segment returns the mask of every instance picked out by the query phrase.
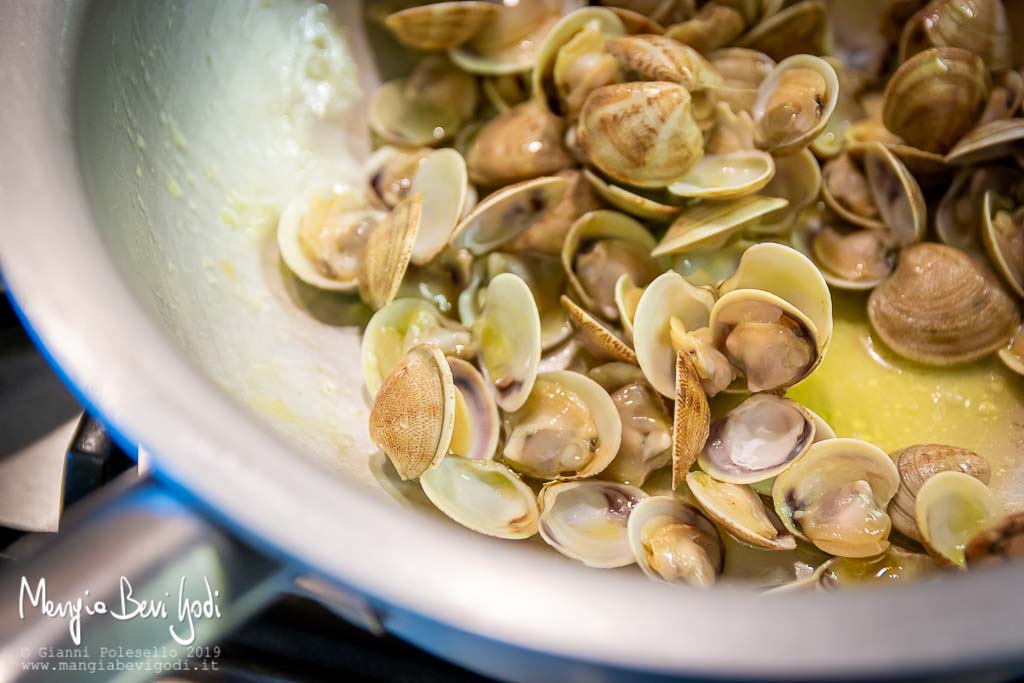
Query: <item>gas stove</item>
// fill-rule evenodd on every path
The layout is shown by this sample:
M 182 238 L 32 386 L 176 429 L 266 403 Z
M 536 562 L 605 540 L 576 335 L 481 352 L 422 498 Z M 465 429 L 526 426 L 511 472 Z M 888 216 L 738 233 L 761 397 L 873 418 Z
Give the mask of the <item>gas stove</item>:
M 0 296 L 0 567 L 14 558 L 4 551 L 25 534 L 59 533 L 62 513 L 138 467 L 135 459 L 117 447 L 100 422 L 85 413 L 23 331 L 6 299 Z M 224 638 L 201 649 L 207 655 L 190 661 L 178 671 L 159 677 L 160 681 L 231 681 L 250 682 L 356 680 L 362 681 L 475 683 L 489 680 L 431 656 L 389 635 L 376 635 L 343 620 L 337 614 L 307 597 L 286 595 Z M 111 566 L 112 576 L 120 570 Z

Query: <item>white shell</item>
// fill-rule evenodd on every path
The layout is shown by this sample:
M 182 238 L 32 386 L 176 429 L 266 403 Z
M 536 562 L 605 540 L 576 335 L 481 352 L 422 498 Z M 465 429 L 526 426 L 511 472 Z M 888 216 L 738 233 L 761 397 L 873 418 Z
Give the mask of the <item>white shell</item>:
M 785 207 L 788 203 L 785 199 L 753 195 L 726 202 L 704 202 L 686 209 L 677 217 L 651 255 L 657 256 L 701 249 L 711 249 L 719 247 L 724 244 L 734 235 L 757 218 Z
M 724 550 L 718 532 L 712 523 L 694 506 L 671 495 L 659 495 L 647 498 L 634 508 L 628 523 L 628 535 L 630 546 L 638 564 L 647 576 L 658 581 L 701 587 L 711 584 L 722 571 L 724 564 Z M 650 524 L 679 524 L 689 526 L 705 537 L 706 543 L 711 549 L 710 553 L 694 544 L 688 544 L 686 549 L 694 554 L 691 564 L 677 568 L 690 574 L 677 581 L 670 581 L 650 565 L 650 551 L 643 540 Z
M 475 460 L 489 460 L 494 457 L 500 436 L 500 420 L 497 406 L 488 383 L 478 370 L 469 362 L 450 356 L 448 362 L 457 391 L 455 423 L 452 440 L 449 449 L 453 454 Z
M 721 200 L 737 198 L 752 194 L 764 188 L 775 174 L 775 164 L 771 154 L 758 150 L 743 150 L 722 154 L 707 154 L 682 178 L 668 185 L 668 191 L 673 195 L 690 198 L 717 199 Z
M 503 272 L 491 280 L 488 286 L 486 301 L 479 317 L 474 324 L 474 335 L 479 341 L 479 363 L 494 392 L 498 406 L 507 411 L 514 411 L 521 407 L 529 395 L 537 376 L 541 353 L 541 324 L 536 302 L 528 286 L 519 276 Z
M 637 504 L 648 497 L 644 491 L 634 486 L 613 482 L 593 480 L 589 481 L 548 483 L 543 487 L 539 496 L 540 509 L 540 533 L 543 539 L 562 554 L 595 568 L 611 568 L 629 565 L 635 561 L 627 531 L 629 515 Z
M 409 194 L 422 193 L 423 199 L 420 223 L 412 253 L 412 264 L 423 265 L 429 262 L 447 246 L 453 232 L 462 215 L 467 196 L 468 178 L 465 161 L 455 149 L 443 148 L 432 152 L 423 159 L 411 183 Z
M 950 564 L 961 567 L 965 566 L 964 547 L 973 536 L 997 521 L 1004 511 L 1003 506 L 984 483 L 971 475 L 956 471 L 944 471 L 929 477 L 921 486 L 916 496 L 915 515 L 922 542 L 933 556 Z

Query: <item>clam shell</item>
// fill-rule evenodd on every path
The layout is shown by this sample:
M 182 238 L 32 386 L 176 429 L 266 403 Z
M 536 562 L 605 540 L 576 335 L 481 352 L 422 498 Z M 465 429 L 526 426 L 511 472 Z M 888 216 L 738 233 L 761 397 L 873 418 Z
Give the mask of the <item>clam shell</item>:
M 1019 117 L 992 121 L 975 127 L 964 135 L 946 155 L 945 159 L 946 163 L 959 166 L 966 166 L 1014 155 L 1024 147 L 1024 123 Z
M 664 495 L 648 497 L 635 506 L 627 524 L 629 544 L 638 564 L 646 575 L 655 580 L 697 587 L 705 587 L 713 583 L 723 571 L 725 559 L 724 546 L 716 528 L 696 507 L 673 496 Z M 670 568 L 674 575 L 665 576 Z
M 631 185 L 650 188 L 664 187 L 690 170 L 703 155 L 703 136 L 693 114 L 691 96 L 685 87 L 674 83 L 660 82 L 645 82 L 609 85 L 594 90 L 583 105 L 578 126 L 578 139 L 590 162 L 612 179 Z
M 793 233 L 794 245 L 813 260 L 830 288 L 852 291 L 865 291 L 873 289 L 892 273 L 896 259 L 896 247 L 886 232 L 864 229 L 857 229 L 845 234 L 826 224 L 814 225 L 808 221 Z
M 659 35 L 663 34 L 665 29 L 660 23 L 641 13 L 627 8 L 614 6 L 607 8 L 611 11 L 620 19 L 628 34 L 652 34 Z
M 412 179 L 422 161 L 430 152 L 430 148 L 421 148 L 409 150 L 398 149 L 389 145 L 384 145 L 373 152 L 365 164 L 366 173 L 365 194 L 371 205 L 380 210 L 389 210 L 410 194 Z
M 693 48 L 704 55 L 731 43 L 744 31 L 745 23 L 743 15 L 735 9 L 716 2 L 707 2 L 691 19 L 666 27 L 665 36 Z
M 922 19 L 923 30 L 930 43 L 937 47 L 954 47 L 966 49 L 980 56 L 994 73 L 1013 66 L 1012 41 L 1008 19 L 1002 0 L 938 0 L 929 4 Z
M 1024 555 L 1024 512 L 1007 513 L 994 524 L 971 537 L 964 550 L 966 564 L 970 568 L 993 566 L 1017 559 Z
M 789 202 L 786 206 L 763 216 L 747 228 L 748 233 L 759 235 L 779 235 L 785 233 L 791 229 L 799 212 L 816 201 L 822 188 L 822 175 L 817 159 L 806 149 L 798 153 L 774 159 L 775 174 L 763 189 L 765 195 L 782 198 Z
M 496 403 L 486 380 L 472 364 L 456 357 L 447 358 L 457 392 L 457 402 L 461 400 L 465 409 L 461 415 L 457 412 L 450 449 L 453 454 L 473 460 L 492 460 L 496 451 L 500 434 L 500 420 Z
M 714 108 L 713 121 L 707 137 L 705 151 L 706 155 L 718 155 L 746 151 L 754 149 L 754 127 L 753 120 L 748 112 L 741 110 L 737 113 L 733 112 L 732 108 L 727 102 L 719 101 Z
M 415 49 L 430 51 L 437 50 L 444 50 L 461 45 L 475 36 L 487 23 L 495 18 L 499 11 L 498 6 L 487 2 L 457 1 L 459 2 L 442 2 L 409 8 L 388 15 L 385 20 L 385 24 L 401 42 Z
M 984 197 L 989 190 L 1002 194 L 1009 194 L 1019 175 L 1018 171 L 1007 166 L 967 167 L 958 171 L 939 203 L 935 215 L 935 229 L 939 240 L 943 243 L 969 253 L 979 253 L 984 249 L 978 217 L 985 218 Z
M 362 299 L 374 309 L 382 308 L 395 298 L 409 264 L 421 221 L 422 195 L 416 194 L 404 200 L 387 214 L 370 230 L 363 253 L 359 281 L 359 292 Z
M 756 100 L 759 87 L 776 65 L 775 60 L 761 52 L 744 48 L 731 47 L 715 50 L 709 54 L 708 58 L 712 65 L 723 78 L 723 83 L 716 93 L 716 98 L 721 102 L 728 103 L 733 111 L 751 111 Z
M 676 397 L 676 380 L 675 375 L 677 354 L 672 344 L 670 322 L 673 317 L 678 318 L 688 331 L 707 327 L 714 302 L 714 296 L 710 291 L 692 285 L 677 273 L 669 271 L 655 279 L 644 291 L 638 303 L 633 321 L 634 345 L 639 365 L 652 386 L 663 395 L 672 398 Z
M 479 341 L 479 363 L 484 375 L 490 383 L 499 407 L 510 412 L 519 409 L 527 399 L 536 379 L 541 355 L 541 323 L 534 297 L 526 283 L 519 276 L 509 273 L 502 273 L 493 278 L 488 285 L 486 301 L 479 317 L 474 324 L 474 335 Z
M 499 13 L 482 28 L 469 42 L 449 50 L 448 55 L 458 67 L 469 73 L 484 76 L 504 75 L 529 71 L 534 65 L 545 37 L 559 19 L 563 3 L 559 0 L 533 0 L 528 2 L 506 3 L 498 5 Z
M 1020 321 L 1020 314 L 1016 305 L 983 266 L 959 250 L 939 244 L 923 243 L 902 250 L 897 268 L 890 277 L 872 292 L 868 304 L 868 315 L 873 329 L 886 344 L 900 355 L 921 363 L 944 366 L 971 362 L 994 352 L 1005 345 L 1013 335 Z
M 870 585 L 889 585 L 893 583 L 904 583 L 927 578 L 942 567 L 926 554 L 908 552 L 891 545 L 888 550 L 880 556 L 872 558 L 834 558 L 820 566 L 815 575 L 819 587 L 826 590 L 832 590 L 859 587 Z
M 716 481 L 704 472 L 690 472 L 686 477 L 687 487 L 705 513 L 737 539 L 758 547 L 770 550 L 793 550 L 797 547 L 794 537 L 784 529 L 779 529 L 773 521 L 758 495 L 747 486 Z
M 833 67 L 823 59 L 809 55 L 796 55 L 782 60 L 761 83 L 751 112 L 755 125 L 755 142 L 759 147 L 776 155 L 790 154 L 806 147 L 824 130 L 837 105 L 839 93 L 838 77 Z
M 490 195 L 476 205 L 455 229 L 450 243 L 457 249 L 466 249 L 476 256 L 485 254 L 526 232 L 545 216 L 564 197 L 570 183 L 563 175 L 537 178 L 506 187 Z
M 369 419 L 369 433 L 372 440 L 388 457 L 403 480 L 415 479 L 430 467 L 437 465 L 446 454 L 451 441 L 455 417 L 455 388 L 450 370 L 443 353 L 433 344 L 421 344 L 410 349 L 384 380 L 372 406 Z
M 809 540 L 825 552 L 842 557 L 860 558 L 878 555 L 889 547 L 888 536 L 891 524 L 884 510 L 898 489 L 899 475 L 895 465 L 881 449 L 861 440 L 841 438 L 821 441 L 812 445 L 805 455 L 776 478 L 772 493 L 775 509 L 786 528 L 798 538 Z
M 826 205 L 842 219 L 859 227 L 875 230 L 885 230 L 886 225 L 878 216 L 878 208 L 864 172 L 849 153 L 844 152 L 825 163 L 822 169 L 822 179 L 821 196 Z
M 753 484 L 774 478 L 803 456 L 814 442 L 817 432 L 816 423 L 809 410 L 792 400 L 771 394 L 762 393 L 751 396 L 713 423 L 709 437 L 698 458 L 699 468 L 717 480 L 735 484 Z
M 435 468 L 424 472 L 419 479 L 424 492 L 434 505 L 451 519 L 476 532 L 504 539 L 526 539 L 538 533 L 539 511 L 536 498 L 531 488 L 523 483 L 514 472 L 502 464 L 487 460 L 474 460 L 448 455 Z
M 757 192 L 766 186 L 775 174 L 775 164 L 771 155 L 757 150 L 744 150 L 723 154 L 707 154 L 684 176 L 670 184 L 667 189 L 672 194 L 683 197 L 722 200 L 739 198 Z
M 585 340 L 589 341 L 594 347 L 614 360 L 633 364 L 637 362 L 636 355 L 632 348 L 616 334 L 613 330 L 593 316 L 574 302 L 564 294 L 561 298 L 562 305 L 568 314 L 569 318 Z
M 540 534 L 547 543 L 565 556 L 596 568 L 612 568 L 626 566 L 636 561 L 627 534 L 627 525 L 632 509 L 649 496 L 640 489 L 634 486 L 614 482 L 596 481 L 554 482 L 546 484 L 541 490 L 539 497 L 540 509 Z
M 921 240 L 927 226 L 927 210 L 921 189 L 906 167 L 889 149 L 880 143 L 867 143 L 864 152 L 864 165 L 869 185 L 876 207 L 898 246 L 906 246 Z
M 652 253 L 655 257 L 664 255 L 703 249 L 713 249 L 722 245 L 755 219 L 785 207 L 788 203 L 785 199 L 755 195 L 750 195 L 739 199 L 721 202 L 703 202 L 683 210 L 671 225 Z
M 776 60 L 782 60 L 798 53 L 821 54 L 825 52 L 829 27 L 826 5 L 820 0 L 804 0 L 768 16 L 735 42 L 735 46 L 756 50 L 764 53 Z
M 565 179 L 567 184 L 565 192 L 559 200 L 521 235 L 508 243 L 508 249 L 519 252 L 536 251 L 552 254 L 560 254 L 569 228 L 578 218 L 588 212 L 601 208 L 601 203 L 588 182 L 586 183 L 580 170 L 571 169 L 560 172 L 556 175 Z
M 966 562 L 964 548 L 975 535 L 994 524 L 1004 513 L 1003 506 L 987 486 L 975 477 L 956 471 L 945 471 L 934 475 L 924 482 L 918 491 L 915 506 L 915 516 L 921 541 L 931 556 L 947 565 L 964 567 Z
M 371 131 L 388 143 L 406 148 L 438 145 L 450 139 L 457 133 L 463 122 L 457 108 L 438 105 L 408 96 L 406 90 L 408 79 L 400 79 L 384 83 L 373 94 L 370 101 L 368 118 Z
M 677 488 L 705 445 L 709 435 L 710 413 L 708 399 L 699 376 L 687 353 L 678 353 L 676 359 L 676 390 L 674 402 L 673 438 L 672 457 L 672 483 L 673 489 Z
M 480 129 L 467 153 L 466 160 L 470 180 L 475 184 L 489 187 L 505 185 L 555 173 L 571 166 L 573 161 L 563 146 L 564 125 L 561 119 L 546 110 L 533 100 L 515 107 L 491 120 Z
M 660 222 L 668 221 L 675 217 L 681 210 L 680 206 L 662 202 L 634 191 L 607 182 L 599 176 L 589 170 L 584 169 L 583 174 L 589 184 L 602 199 L 615 208 L 641 219 Z
M 628 274 L 622 274 L 616 282 L 615 289 L 615 301 L 619 316 L 619 320 L 628 337 L 633 338 L 633 321 L 639 301 L 645 288 L 637 286 L 632 280 Z
M 423 265 L 431 261 L 447 247 L 450 238 L 463 213 L 468 193 L 468 181 L 465 161 L 458 152 L 448 147 L 431 152 L 423 159 L 411 181 L 409 193 L 423 196 L 420 224 L 413 247 L 411 260 L 414 265 Z
M 945 153 L 952 149 L 959 139 L 973 127 L 980 117 L 988 100 L 991 84 L 987 66 L 981 58 L 966 50 L 945 47 L 929 49 L 915 55 L 899 66 L 887 84 L 884 95 L 883 122 L 887 128 L 913 146 L 931 152 Z
M 988 485 L 991 474 L 991 469 L 987 461 L 975 452 L 962 448 L 937 444 L 923 444 L 906 447 L 889 455 L 897 465 L 901 481 L 899 488 L 888 509 L 894 528 L 913 540 L 920 542 L 915 513 L 916 496 L 922 485 L 931 476 L 944 471 L 958 471 L 973 476 Z
M 692 93 L 709 88 L 716 88 L 722 84 L 722 79 L 707 59 L 694 49 L 671 38 L 657 35 L 636 35 L 612 38 L 608 40 L 606 48 L 628 71 L 638 76 L 640 80 L 672 82 L 682 85 Z
M 984 194 L 983 207 L 982 236 L 986 251 L 996 268 L 1013 291 L 1019 297 L 1024 298 L 1024 227 L 1019 220 L 1008 213 L 1015 209 L 1012 202 L 1007 201 L 1008 221 L 1001 223 L 997 218 L 1001 203 L 991 190 Z

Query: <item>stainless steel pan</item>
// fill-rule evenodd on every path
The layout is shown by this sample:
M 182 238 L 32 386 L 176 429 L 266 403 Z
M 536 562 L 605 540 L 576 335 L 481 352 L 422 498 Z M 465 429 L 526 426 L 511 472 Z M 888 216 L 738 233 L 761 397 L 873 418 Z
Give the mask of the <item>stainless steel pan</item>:
M 362 95 L 377 77 L 358 3 L 339 0 L 332 7 L 348 43 L 340 49 L 302 2 L 241 3 L 42 2 L 9 0 L 0 6 L 0 257 L 4 278 L 35 334 L 76 391 L 126 442 L 145 446 L 162 481 L 182 491 L 191 505 L 293 572 L 308 571 L 363 599 L 385 628 L 454 660 L 505 678 L 599 680 L 638 671 L 704 678 L 853 678 L 883 674 L 924 675 L 1009 667 L 1024 657 L 1024 566 L 976 574 L 944 582 L 877 591 L 764 597 L 735 587 L 705 592 L 672 590 L 644 579 L 638 571 L 590 571 L 532 544 L 502 542 L 470 534 L 404 500 L 383 476 L 365 434 L 366 403 L 361 392 L 356 321 L 338 301 L 324 301 L 283 275 L 270 240 L 273 211 L 297 184 L 329 174 L 354 174 L 365 151 Z M 317 118 L 317 91 L 289 88 L 297 74 L 317 75 L 321 56 L 348 49 L 359 70 L 333 73 L 342 107 Z M 12 640 L 4 641 L 0 659 L 10 665 Z

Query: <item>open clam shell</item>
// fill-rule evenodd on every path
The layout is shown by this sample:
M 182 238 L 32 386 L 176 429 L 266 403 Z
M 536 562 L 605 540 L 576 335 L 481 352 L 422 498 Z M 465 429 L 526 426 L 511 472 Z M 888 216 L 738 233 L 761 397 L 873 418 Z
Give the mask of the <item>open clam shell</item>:
M 615 286 L 614 297 L 618 313 L 618 319 L 625 333 L 632 339 L 633 335 L 633 321 L 640 298 L 644 290 L 633 282 L 629 275 L 624 273 L 617 280 Z
M 422 299 L 401 298 L 375 312 L 364 332 L 361 347 L 362 364 L 365 384 L 371 397 L 376 395 L 384 379 L 407 352 L 416 345 L 427 342 L 439 347 L 446 355 L 468 358 L 476 351 L 470 331 L 456 322 L 444 317 L 435 306 Z
M 454 427 L 456 408 L 456 390 L 448 364 L 442 352 L 431 343 L 414 346 L 389 373 L 376 396 L 369 416 L 369 432 L 372 440 L 388 457 L 403 480 L 414 479 L 439 462 L 447 453 Z
M 491 460 L 495 455 L 500 435 L 501 424 L 496 403 L 486 380 L 472 364 L 456 357 L 447 358 L 457 392 L 456 399 L 456 416 L 452 439 L 449 449 L 455 455 L 474 460 Z
M 599 210 L 586 213 L 574 222 L 570 228 L 562 248 L 561 259 L 571 291 L 578 298 L 585 308 L 596 312 L 608 320 L 614 320 L 619 316 L 614 297 L 615 284 L 621 274 L 628 274 L 633 281 L 640 285 L 647 285 L 661 270 L 660 264 L 649 255 L 656 244 L 654 238 L 644 226 L 633 218 L 614 211 Z
M 729 47 L 716 50 L 708 55 L 708 59 L 723 79 L 722 85 L 715 94 L 718 101 L 727 103 L 736 112 L 743 111 L 750 112 L 757 98 L 758 89 L 764 80 L 776 65 L 775 60 L 761 52 L 740 47 Z
M 360 265 L 358 288 L 361 298 L 374 309 L 380 309 L 392 301 L 397 294 L 410 262 L 421 222 L 423 198 L 421 194 L 415 194 L 404 200 L 369 229 Z
M 478 359 L 484 375 L 490 383 L 498 406 L 507 411 L 515 411 L 525 403 L 536 380 L 541 353 L 541 323 L 534 297 L 526 283 L 519 277 L 511 273 L 502 273 L 493 278 L 488 286 L 487 297 L 480 315 L 473 327 L 474 335 L 479 341 Z
M 561 200 L 568 188 L 568 180 L 563 176 L 539 177 L 506 187 L 490 195 L 477 204 L 455 229 L 451 242 L 454 247 L 468 250 L 476 256 L 488 253 L 525 232 L 544 217 L 545 213 Z
M 539 510 L 535 494 L 515 473 L 500 463 L 487 460 L 475 460 L 451 455 L 446 457 L 434 468 L 423 473 L 419 480 L 424 493 L 439 510 L 458 523 L 476 532 L 504 539 L 526 539 L 537 533 L 539 524 Z
M 688 331 L 707 327 L 714 302 L 714 296 L 710 291 L 692 285 L 676 272 L 669 271 L 655 279 L 644 291 L 638 303 L 633 321 L 634 345 L 639 365 L 652 386 L 663 395 L 674 399 L 676 392 L 676 381 L 675 377 L 677 354 L 671 340 L 671 320 L 676 317 Z
M 885 511 L 899 484 L 899 475 L 895 465 L 884 451 L 866 442 L 853 439 L 840 438 L 821 441 L 812 445 L 805 455 L 776 478 L 772 495 L 776 512 L 788 530 L 799 538 L 808 540 L 824 551 L 837 556 L 854 558 L 875 556 L 887 550 L 891 522 Z
M 564 3 L 560 0 L 533 0 L 528 2 L 504 3 L 497 5 L 499 12 L 468 42 L 449 50 L 449 57 L 459 67 L 469 73 L 482 76 L 493 76 L 525 72 L 533 68 L 545 37 L 559 21 Z
M 541 490 L 539 500 L 541 510 L 540 521 L 540 534 L 545 541 L 563 555 L 595 568 L 612 568 L 626 566 L 634 562 L 635 558 L 627 532 L 628 520 L 636 506 L 648 497 L 641 489 L 624 483 L 593 481 L 547 483 Z
M 794 401 L 772 394 L 755 394 L 712 423 L 710 435 L 698 459 L 699 468 L 718 480 L 735 484 L 751 484 L 767 480 L 777 476 L 799 460 L 815 441 L 816 423 L 808 410 Z
M 771 550 L 792 550 L 797 547 L 794 537 L 772 519 L 773 513 L 766 509 L 759 496 L 747 486 L 717 481 L 704 472 L 690 472 L 686 477 L 687 487 L 706 514 L 737 539 L 755 546 Z
M 785 199 L 755 195 L 751 195 L 734 200 L 719 202 L 702 202 L 686 209 L 681 212 L 652 252 L 656 256 L 705 249 L 714 249 L 723 245 L 733 236 L 760 217 L 785 207 L 788 203 Z
M 584 169 L 583 174 L 587 181 L 598 195 L 614 208 L 641 219 L 660 222 L 668 221 L 677 216 L 683 207 L 653 197 L 636 190 L 625 188 L 608 182 L 588 169 Z
M 903 163 L 885 146 L 877 142 L 866 144 L 863 153 L 863 161 L 870 190 L 879 214 L 898 246 L 906 246 L 922 240 L 927 226 L 927 208 L 920 186 Z
M 979 225 L 979 217 L 985 218 L 984 199 L 987 192 L 992 191 L 998 194 L 1009 194 L 1019 177 L 1019 172 L 1009 166 L 994 165 L 964 168 L 958 171 L 939 203 L 935 215 L 935 229 L 937 237 L 943 243 L 969 253 L 980 253 L 984 249 L 981 234 L 983 227 Z
M 786 206 L 764 215 L 746 228 L 748 234 L 765 235 L 779 235 L 784 234 L 791 229 L 799 212 L 816 201 L 820 193 L 822 185 L 822 176 L 819 164 L 814 156 L 809 150 L 805 149 L 798 153 L 774 159 L 775 173 L 763 189 L 765 195 L 784 199 L 788 202 Z
M 956 471 L 946 471 L 938 473 L 926 480 L 918 491 L 915 506 L 915 515 L 921 542 L 933 557 L 948 565 L 964 567 L 966 563 L 964 549 L 968 542 L 977 534 L 996 522 L 1004 512 L 1003 506 L 987 486 L 975 477 Z
M 424 265 L 432 260 L 445 249 L 457 224 L 462 216 L 468 193 L 468 179 L 465 161 L 458 152 L 450 148 L 444 148 L 432 152 L 424 157 L 411 181 L 409 194 L 423 196 L 420 223 L 412 251 L 411 260 L 414 265 Z
M 854 225 L 867 229 L 884 230 L 886 226 L 881 217 L 865 173 L 851 154 L 844 152 L 826 162 L 822 168 L 822 177 L 821 196 L 826 205 L 842 219 Z
M 806 220 L 792 234 L 793 244 L 815 262 L 829 287 L 851 291 L 866 291 L 874 288 L 889 276 L 895 266 L 897 250 L 895 244 L 887 232 L 860 228 L 845 233 L 822 221 Z
M 775 174 L 775 164 L 771 155 L 758 150 L 743 150 L 724 154 L 707 154 L 684 176 L 668 185 L 668 191 L 672 194 L 680 197 L 723 200 L 743 197 L 757 192 L 766 186 Z
M 707 395 L 693 362 L 687 354 L 680 352 L 676 358 L 676 391 L 674 399 L 674 414 L 672 440 L 672 488 L 677 488 L 707 442 L 710 425 L 710 410 Z
M 1024 149 L 1024 122 L 1019 118 L 1009 118 L 992 121 L 977 126 L 962 136 L 953 148 L 949 150 L 945 157 L 945 163 L 957 166 L 967 166 L 1014 155 Z
M 561 298 L 561 303 L 575 327 L 586 341 L 597 351 L 613 360 L 633 364 L 637 362 L 636 355 L 630 345 L 616 334 L 614 330 L 596 318 L 564 294 Z
M 405 148 L 438 145 L 454 137 L 465 122 L 471 118 L 480 100 L 476 80 L 455 68 L 442 58 L 435 57 L 421 61 L 409 78 L 401 78 L 383 83 L 373 94 L 370 101 L 368 119 L 371 131 L 388 143 Z
M 597 383 L 580 373 L 569 371 L 552 371 L 539 374 L 528 398 L 519 409 L 505 416 L 505 442 L 502 453 L 504 461 L 515 470 L 527 476 L 542 480 L 571 480 L 594 476 L 606 468 L 618 452 L 621 442 L 622 427 L 617 408 L 606 391 Z
M 804 148 L 822 133 L 837 105 L 839 86 L 838 77 L 833 67 L 823 59 L 809 55 L 795 55 L 780 62 L 761 84 L 751 112 L 755 123 L 755 142 L 759 147 L 776 155 L 790 154 Z
M 290 202 L 279 219 L 276 237 L 281 258 L 295 276 L 311 286 L 330 291 L 352 291 L 358 287 L 359 267 L 369 232 L 383 215 L 368 209 L 360 196 L 341 186 L 335 186 L 306 192 Z
M 1013 291 L 1019 297 L 1024 298 L 1024 220 L 1019 209 L 1008 199 L 1000 197 L 990 190 L 984 194 L 983 205 L 982 236 L 986 251 L 998 271 Z
M 741 12 L 722 3 L 716 2 L 708 2 L 690 19 L 666 27 L 665 36 L 689 46 L 704 54 L 730 44 L 743 33 L 746 23 Z
M 645 574 L 655 580 L 695 587 L 707 587 L 714 583 L 721 574 L 724 567 L 724 546 L 716 528 L 696 507 L 673 496 L 653 496 L 641 501 L 632 511 L 627 526 L 629 544 L 638 564 Z
M 499 12 L 499 6 L 486 2 L 462 1 L 435 3 L 408 8 L 388 15 L 384 23 L 402 43 L 416 49 L 428 51 L 449 49 L 461 45 L 471 39 L 490 21 L 494 19 Z

